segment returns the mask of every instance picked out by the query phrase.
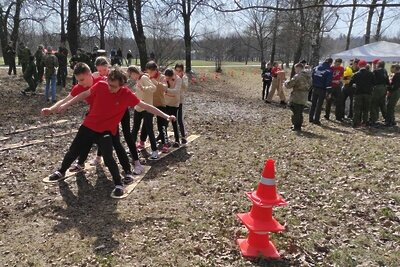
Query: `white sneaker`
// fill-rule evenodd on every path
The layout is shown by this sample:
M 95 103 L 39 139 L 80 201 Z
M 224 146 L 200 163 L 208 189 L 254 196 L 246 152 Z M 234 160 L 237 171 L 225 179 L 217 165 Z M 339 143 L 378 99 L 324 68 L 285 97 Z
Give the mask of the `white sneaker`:
M 154 150 L 156 151 L 152 151 L 151 156 L 148 158 L 151 160 L 157 160 L 159 158 L 159 154 L 158 150 Z
M 92 166 L 100 165 L 102 161 L 102 157 L 100 156 L 96 156 L 90 163 L 91 167 Z
M 133 173 L 137 175 L 139 175 L 143 173 L 144 171 L 144 167 L 140 164 L 141 163 L 137 161 L 136 163 L 135 161 Z

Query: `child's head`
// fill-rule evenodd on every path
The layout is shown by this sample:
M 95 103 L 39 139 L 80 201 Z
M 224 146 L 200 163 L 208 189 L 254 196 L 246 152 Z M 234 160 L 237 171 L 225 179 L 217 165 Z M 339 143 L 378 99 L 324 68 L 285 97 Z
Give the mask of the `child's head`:
M 100 56 L 102 57 L 97 57 L 95 61 L 95 65 L 98 72 L 100 76 L 107 76 L 109 71 L 110 62 L 109 61 L 106 57 Z
M 90 68 L 86 63 L 85 63 L 80 62 L 75 65 L 73 73 L 79 85 L 86 87 L 87 87 L 91 86 L 93 82 L 92 75 Z
M 184 65 L 182 63 L 178 63 L 176 64 L 174 69 L 176 74 L 182 78 L 184 74 Z
M 139 80 L 142 73 L 139 67 L 134 65 L 130 65 L 132 66 L 129 66 L 127 70 L 128 76 L 132 79 L 137 81 L 138 80 Z
M 273 62 L 273 67 L 278 67 L 278 62 Z
M 157 65 L 154 61 L 150 61 L 146 64 L 145 68 L 150 77 L 151 77 L 155 76 L 158 71 L 158 67 Z
M 169 68 L 165 70 L 164 74 L 167 82 L 173 82 L 175 79 L 175 74 L 173 70 Z
M 296 73 L 300 73 L 302 70 L 303 72 L 304 66 L 302 63 L 297 63 L 295 66 L 295 71 Z
M 342 64 L 342 59 L 339 58 L 335 60 L 334 63 L 335 66 L 338 67 Z
M 127 76 L 125 72 L 119 67 L 117 66 L 115 66 L 111 68 L 108 75 L 108 79 L 109 89 L 111 93 L 116 93 L 121 87 L 127 83 Z

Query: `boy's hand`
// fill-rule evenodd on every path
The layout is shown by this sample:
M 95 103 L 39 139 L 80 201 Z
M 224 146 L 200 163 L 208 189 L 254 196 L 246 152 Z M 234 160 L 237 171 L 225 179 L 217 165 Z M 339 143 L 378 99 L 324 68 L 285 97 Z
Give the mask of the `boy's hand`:
M 52 112 L 53 111 L 49 108 L 43 108 L 41 111 L 41 115 L 43 116 L 47 116 L 51 114 Z
M 176 117 L 172 115 L 173 116 L 169 116 L 167 119 L 167 121 L 171 122 L 175 122 L 176 121 Z

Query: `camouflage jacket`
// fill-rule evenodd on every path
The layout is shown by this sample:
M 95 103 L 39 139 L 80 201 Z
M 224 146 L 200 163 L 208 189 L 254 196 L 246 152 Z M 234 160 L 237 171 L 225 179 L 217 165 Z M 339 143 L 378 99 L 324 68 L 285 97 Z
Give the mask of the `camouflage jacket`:
M 297 104 L 306 105 L 307 103 L 308 93 L 312 83 L 309 73 L 302 71 L 294 76 L 291 80 L 285 83 L 286 88 L 291 89 L 292 89 L 292 91 L 290 97 L 290 102 L 293 103 Z

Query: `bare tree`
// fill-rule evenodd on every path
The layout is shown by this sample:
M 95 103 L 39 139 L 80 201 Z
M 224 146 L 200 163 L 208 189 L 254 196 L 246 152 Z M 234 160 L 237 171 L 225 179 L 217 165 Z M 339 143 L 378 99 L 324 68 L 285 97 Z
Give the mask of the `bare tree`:
M 379 14 L 377 26 L 376 31 L 376 33 L 374 37 L 375 41 L 379 41 L 381 37 L 382 29 L 382 23 L 384 18 L 385 10 L 385 5 L 387 4 L 387 0 L 382 0 L 382 2 L 383 6 L 382 6 Z
M 68 41 L 71 54 L 75 55 L 79 47 L 80 41 L 79 42 L 80 32 L 80 18 L 78 10 L 80 10 L 77 8 L 81 5 L 80 0 L 69 0 L 68 5 L 68 10 L 67 31 L 67 39 Z
M 348 50 L 350 46 L 351 35 L 354 23 L 355 18 L 356 8 L 357 0 L 353 0 L 353 2 L 354 6 L 352 7 L 351 16 L 349 24 L 349 27 L 346 40 L 346 45 L 345 50 Z
M 371 0 L 371 6 L 370 4 L 367 20 L 366 27 L 365 40 L 365 44 L 369 44 L 370 42 L 371 33 L 372 21 L 375 9 L 376 9 L 376 5 L 378 0 Z
M 128 0 L 128 7 L 129 19 L 131 27 L 139 53 L 141 69 L 142 67 L 143 71 L 148 60 L 148 56 L 147 52 L 146 41 L 142 19 L 142 9 L 145 1 L 139 0 Z

